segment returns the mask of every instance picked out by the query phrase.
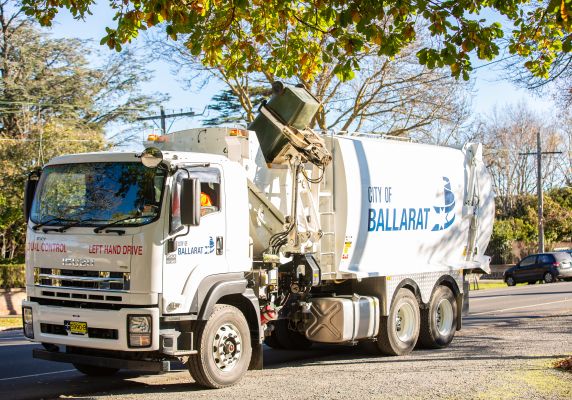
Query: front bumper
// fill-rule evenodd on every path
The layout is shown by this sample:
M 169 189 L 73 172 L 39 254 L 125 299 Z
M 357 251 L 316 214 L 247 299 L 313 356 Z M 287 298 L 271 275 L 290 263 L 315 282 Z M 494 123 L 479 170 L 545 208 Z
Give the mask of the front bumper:
M 34 337 L 32 341 L 62 345 L 106 350 L 129 351 L 154 351 L 159 350 L 159 308 L 125 308 L 118 310 L 102 310 L 73 308 L 41 305 L 35 302 L 23 301 L 22 306 L 32 308 Z M 127 316 L 132 314 L 151 315 L 152 319 L 152 338 L 150 347 L 140 348 L 130 348 L 128 345 Z M 75 321 L 88 323 L 88 335 L 74 335 L 64 329 L 65 321 Z
M 166 372 L 170 371 L 170 361 L 163 361 L 133 360 L 94 356 L 90 355 L 69 354 L 56 351 L 50 351 L 38 349 L 33 349 L 33 358 L 51 361 L 89 365 L 100 367 L 123 369 L 151 372 Z

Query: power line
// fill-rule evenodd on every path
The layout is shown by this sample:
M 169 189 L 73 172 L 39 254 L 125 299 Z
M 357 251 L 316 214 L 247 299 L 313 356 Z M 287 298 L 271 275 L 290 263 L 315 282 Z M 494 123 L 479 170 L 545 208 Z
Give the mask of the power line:
M 554 154 L 562 154 L 562 152 L 542 152 L 541 144 L 540 130 L 537 131 L 537 152 L 531 152 L 519 153 L 520 156 L 524 156 L 535 155 L 537 160 L 537 187 L 538 209 L 538 245 L 539 253 L 544 253 L 544 237 L 543 214 L 543 202 L 542 179 L 542 155 L 545 154 L 549 155 Z
M 186 116 L 192 117 L 197 116 L 203 114 L 198 114 L 193 111 L 176 113 L 169 114 L 165 114 L 164 106 L 160 106 L 160 115 L 145 117 L 140 117 L 136 119 L 139 121 L 154 120 L 160 119 L 160 126 L 162 134 L 166 134 L 167 131 L 166 126 L 166 120 L 169 118 L 183 117 Z

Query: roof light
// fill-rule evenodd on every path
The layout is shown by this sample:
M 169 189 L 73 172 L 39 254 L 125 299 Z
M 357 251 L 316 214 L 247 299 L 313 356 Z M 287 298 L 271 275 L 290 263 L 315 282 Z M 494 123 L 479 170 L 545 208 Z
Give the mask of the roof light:
M 236 136 L 248 138 L 248 132 L 247 130 L 239 129 L 230 129 L 229 135 L 232 136 Z

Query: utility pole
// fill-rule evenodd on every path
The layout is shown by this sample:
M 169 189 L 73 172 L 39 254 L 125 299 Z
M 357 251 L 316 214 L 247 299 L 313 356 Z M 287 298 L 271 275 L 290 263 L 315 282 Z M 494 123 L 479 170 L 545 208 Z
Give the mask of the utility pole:
M 560 154 L 563 152 L 542 152 L 541 146 L 541 142 L 540 129 L 537 132 L 537 151 L 535 152 L 519 153 L 519 155 L 524 156 L 535 155 L 537 162 L 537 191 L 538 213 L 538 252 L 543 253 L 545 248 L 544 247 L 544 235 L 543 212 L 543 194 L 542 185 L 543 187 L 542 178 L 542 154 Z
M 166 119 L 171 118 L 186 116 L 194 116 L 198 115 L 192 111 L 169 114 L 165 114 L 164 108 L 162 105 L 160 108 L 160 115 L 145 117 L 141 117 L 137 118 L 138 121 L 151 120 L 155 120 L 160 119 L 160 126 L 162 134 L 166 134 L 167 129 L 166 128 Z

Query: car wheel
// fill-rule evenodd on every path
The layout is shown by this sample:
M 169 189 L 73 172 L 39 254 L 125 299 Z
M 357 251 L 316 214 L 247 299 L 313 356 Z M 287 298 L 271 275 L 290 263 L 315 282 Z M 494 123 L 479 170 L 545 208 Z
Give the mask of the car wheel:
M 103 367 L 83 364 L 78 364 L 74 363 L 73 366 L 80 372 L 86 375 L 91 376 L 111 376 L 117 373 L 120 370 L 116 368 Z
M 419 340 L 422 347 L 435 349 L 447 347 L 452 341 L 456 331 L 457 325 L 457 304 L 453 292 L 447 286 L 439 286 L 432 296 L 428 308 L 421 312 L 421 322 Z
M 505 280 L 506 284 L 509 286 L 515 286 L 516 284 L 516 282 L 513 276 L 507 276 Z
M 235 307 L 223 304 L 217 304 L 214 308 L 213 312 L 208 321 L 203 322 L 199 329 L 197 340 L 198 353 L 189 357 L 188 364 L 189 371 L 194 380 L 200 385 L 209 388 L 220 388 L 234 384 L 240 380 L 247 370 L 251 359 L 252 351 L 249 327 L 243 314 Z
M 411 352 L 417 343 L 420 327 L 420 316 L 419 305 L 415 296 L 409 289 L 401 288 L 396 294 L 387 317 L 382 317 L 380 327 L 377 344 L 381 352 L 385 354 L 394 356 L 407 354 Z
M 555 282 L 555 280 L 554 275 L 550 272 L 546 272 L 544 276 L 544 282 L 547 283 L 551 283 Z

